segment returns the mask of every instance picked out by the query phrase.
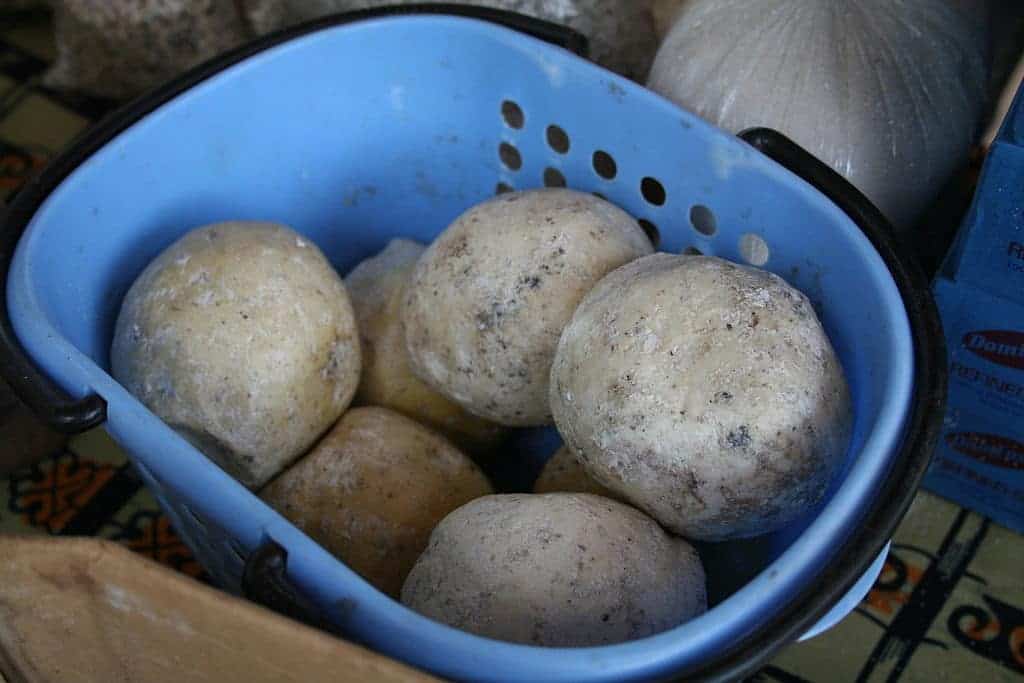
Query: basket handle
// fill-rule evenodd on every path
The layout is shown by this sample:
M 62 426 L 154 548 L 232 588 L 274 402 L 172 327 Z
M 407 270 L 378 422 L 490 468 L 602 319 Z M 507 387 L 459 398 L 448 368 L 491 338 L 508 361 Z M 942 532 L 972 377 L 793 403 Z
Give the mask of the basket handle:
M 326 622 L 317 608 L 291 585 L 286 576 L 288 553 L 279 543 L 268 539 L 247 558 L 244 565 L 241 584 L 243 595 L 248 599 L 276 612 L 311 626 L 323 629 L 329 628 Z
M 8 276 L 15 249 L 22 233 L 18 225 L 26 225 L 28 221 L 15 221 L 10 209 L 0 207 L 0 376 L 10 387 L 16 396 L 43 421 L 54 430 L 67 434 L 78 433 L 99 425 L 106 420 L 106 403 L 99 395 L 92 394 L 80 399 L 75 399 L 59 388 L 32 363 L 15 335 L 11 322 L 6 301 Z
M 891 224 L 867 197 L 836 171 L 780 132 L 769 128 L 757 127 L 741 131 L 738 136 L 759 151 L 800 177 L 821 192 L 849 216 L 860 229 L 875 243 L 877 238 L 885 242 L 895 244 L 895 232 Z

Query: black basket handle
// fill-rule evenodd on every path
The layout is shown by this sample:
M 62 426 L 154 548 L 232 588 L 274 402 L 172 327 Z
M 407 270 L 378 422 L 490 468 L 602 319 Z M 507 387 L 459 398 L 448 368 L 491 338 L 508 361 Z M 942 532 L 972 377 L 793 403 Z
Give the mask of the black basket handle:
M 295 589 L 286 577 L 288 553 L 281 545 L 272 540 L 267 540 L 247 558 L 244 565 L 241 586 L 243 595 L 248 599 L 281 614 L 314 627 L 330 630 L 328 624 L 318 609 Z
M 291 28 L 287 28 L 214 58 L 117 110 L 75 141 L 67 152 L 52 162 L 39 178 L 30 181 L 8 210 L 0 209 L 0 377 L 8 383 L 16 396 L 54 430 L 70 434 L 82 432 L 99 425 L 106 420 L 106 401 L 94 394 L 76 400 L 58 387 L 33 364 L 14 333 L 6 303 L 6 284 L 15 249 L 30 219 L 49 191 L 92 153 L 141 116 L 226 67 L 271 46 L 323 28 L 384 16 L 433 14 L 459 16 L 492 22 L 538 38 L 585 57 L 587 53 L 587 38 L 571 28 L 512 12 L 483 7 L 445 3 L 425 3 L 403 6 L 380 7 L 329 16 Z
M 106 418 L 106 401 L 94 394 L 78 400 L 71 398 L 35 367 L 16 338 L 7 309 L 7 280 L 15 249 L 29 217 L 25 217 L 24 223 L 15 220 L 12 211 L 0 208 L 0 376 L 10 387 L 16 396 L 50 427 L 62 433 L 72 434 L 87 430 L 102 423 Z
M 878 238 L 889 241 L 896 233 L 890 223 L 871 201 L 842 176 L 826 164 L 781 133 L 769 128 L 757 127 L 740 131 L 739 137 L 762 153 L 802 178 L 821 192 L 846 213 L 873 242 Z

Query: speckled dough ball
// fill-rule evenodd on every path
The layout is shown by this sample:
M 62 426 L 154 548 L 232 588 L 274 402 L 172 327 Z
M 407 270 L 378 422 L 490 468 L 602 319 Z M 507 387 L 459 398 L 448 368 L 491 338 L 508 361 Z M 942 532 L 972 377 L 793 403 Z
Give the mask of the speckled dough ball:
M 360 263 L 344 279 L 351 298 L 359 328 L 363 358 L 363 372 L 355 399 L 356 403 L 390 408 L 441 432 L 458 446 L 472 453 L 486 456 L 501 441 L 507 429 L 469 413 L 419 380 L 410 367 L 401 317 L 402 303 L 406 285 L 418 259 L 426 249 L 423 245 L 406 239 L 391 240 L 384 250 Z
M 622 267 L 601 281 L 583 301 L 562 336 L 552 369 L 551 404 L 558 429 L 595 479 L 653 516 L 669 529 L 692 539 L 714 540 L 753 536 L 776 529 L 817 504 L 846 452 L 851 424 L 850 399 L 842 368 L 807 298 L 774 274 L 711 257 L 656 254 Z
M 551 416 L 547 398 L 550 366 L 561 332 L 581 298 L 601 277 L 619 266 L 652 251 L 650 242 L 635 220 L 619 208 L 591 195 L 560 188 L 503 194 L 467 211 L 442 233 L 420 258 L 407 289 L 403 316 L 407 346 L 413 371 L 425 382 L 472 413 L 507 426 L 549 425 Z
M 360 351 L 354 315 L 342 281 L 315 245 L 283 225 L 255 222 L 226 222 L 193 230 L 164 251 L 138 277 L 122 303 L 111 352 L 113 376 L 150 409 L 243 484 L 254 489 L 267 481 L 300 455 L 341 415 L 353 397 L 360 374 Z
M 563 446 L 554 453 L 545 464 L 533 486 L 534 493 L 550 493 L 563 492 L 586 493 L 612 498 L 617 498 L 615 494 L 595 480 L 569 448 Z
M 493 493 L 488 480 L 473 462 L 440 435 L 393 411 L 376 407 L 351 409 L 312 451 L 267 486 L 260 496 L 270 505 L 383 592 L 397 598 L 406 575 L 426 547 L 431 531 L 444 516 L 470 500 Z
M 520 494 L 485 496 L 452 512 L 436 528 L 425 551 L 411 571 L 402 590 L 402 602 L 426 616 L 477 635 L 520 643 L 556 647 L 597 646 L 637 639 L 672 628 L 706 611 L 705 575 L 698 554 L 686 541 L 672 536 L 641 512 L 612 500 L 587 494 L 557 493 L 540 495 Z

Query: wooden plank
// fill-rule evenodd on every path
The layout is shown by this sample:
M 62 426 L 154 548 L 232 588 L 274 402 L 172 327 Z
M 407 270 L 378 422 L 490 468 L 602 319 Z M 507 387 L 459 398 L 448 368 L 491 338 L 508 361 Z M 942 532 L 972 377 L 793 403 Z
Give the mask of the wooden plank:
M 111 542 L 94 539 L 59 539 L 0 536 L 0 669 L 12 683 L 92 683 L 115 681 L 155 683 L 320 683 L 352 683 L 368 681 L 387 683 L 420 683 L 437 680 L 370 651 L 293 622 L 253 604 L 212 589 L 136 555 Z

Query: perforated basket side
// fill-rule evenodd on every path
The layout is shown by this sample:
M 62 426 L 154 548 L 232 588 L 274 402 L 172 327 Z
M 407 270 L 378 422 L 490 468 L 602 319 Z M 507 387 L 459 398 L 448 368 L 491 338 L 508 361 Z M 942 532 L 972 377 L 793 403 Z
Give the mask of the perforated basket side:
M 209 572 L 218 586 L 235 594 L 242 594 L 242 578 L 248 552 L 240 542 L 189 504 L 187 497 L 162 484 L 139 459 L 132 459 L 133 465 L 175 529 L 203 567 Z

